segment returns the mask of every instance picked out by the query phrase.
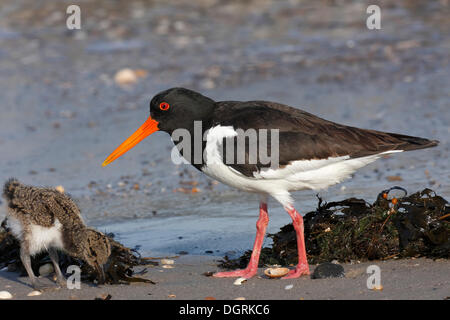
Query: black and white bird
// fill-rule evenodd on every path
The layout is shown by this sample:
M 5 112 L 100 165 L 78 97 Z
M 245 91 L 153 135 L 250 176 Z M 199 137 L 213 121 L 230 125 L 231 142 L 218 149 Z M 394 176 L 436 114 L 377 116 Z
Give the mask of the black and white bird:
M 31 266 L 31 256 L 47 250 L 54 266 L 58 284 L 63 287 L 67 284 L 58 262 L 58 250 L 63 251 L 72 256 L 83 260 L 98 272 L 99 283 L 103 283 L 105 279 L 103 266 L 107 261 L 111 253 L 110 239 L 102 233 L 87 227 L 83 221 L 78 207 L 70 197 L 52 188 L 45 188 L 25 185 L 14 179 L 10 179 L 4 184 L 3 195 L 7 202 L 7 226 L 15 237 L 20 241 L 20 254 L 21 260 L 29 276 L 32 286 L 37 290 L 42 290 L 47 288 L 45 284 L 41 283 L 35 275 Z
M 291 192 L 305 189 L 320 190 L 343 181 L 358 169 L 387 154 L 426 148 L 436 146 L 439 141 L 398 134 L 356 128 L 328 121 L 296 108 L 268 101 L 223 101 L 217 102 L 196 92 L 182 88 L 172 88 L 158 94 L 150 101 L 150 116 L 141 127 L 126 140 L 102 163 L 104 167 L 119 157 L 155 131 L 164 131 L 172 136 L 177 130 L 182 129 L 190 134 L 193 146 L 197 144 L 202 155 L 199 161 L 194 161 L 196 154 L 195 147 L 188 150 L 179 147 L 181 155 L 195 167 L 210 177 L 237 189 L 260 194 L 260 214 L 257 223 L 257 234 L 249 264 L 246 269 L 228 272 L 217 272 L 215 277 L 239 277 L 250 278 L 257 273 L 260 252 L 269 218 L 267 211 L 267 195 L 271 196 L 277 200 L 292 218 L 297 237 L 298 253 L 298 265 L 283 278 L 295 278 L 309 273 L 304 240 L 302 216 L 294 208 Z M 261 132 L 271 132 L 264 155 L 271 154 L 276 146 L 277 164 L 263 162 L 258 149 L 256 156 L 250 151 L 261 147 L 261 136 L 257 136 L 253 141 L 247 137 L 242 137 L 249 129 Z M 196 130 L 200 130 L 200 144 L 195 140 Z M 239 153 L 243 154 L 244 161 L 236 161 Z M 276 129 L 276 144 L 272 139 L 273 135 Z M 240 137 L 244 144 L 239 145 Z

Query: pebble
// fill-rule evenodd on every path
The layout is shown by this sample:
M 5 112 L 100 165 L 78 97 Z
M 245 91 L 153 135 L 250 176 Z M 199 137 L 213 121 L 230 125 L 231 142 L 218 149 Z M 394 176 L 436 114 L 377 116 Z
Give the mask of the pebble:
M 33 291 L 27 294 L 27 296 L 38 296 L 42 294 L 42 292 L 38 291 L 34 290 L 36 291 Z
M 246 300 L 246 298 L 244 297 L 238 297 L 233 300 Z
M 112 296 L 111 295 L 106 293 L 103 293 L 98 296 L 96 297 L 95 298 L 94 300 L 102 300 L 106 301 L 107 300 L 111 300 Z
M 52 273 L 54 272 L 54 268 L 52 264 L 48 263 L 39 267 L 39 275 L 43 276 L 47 276 Z
M 314 272 L 311 276 L 312 279 L 337 278 L 340 277 L 345 277 L 344 269 L 341 265 L 333 263 L 327 262 L 326 262 L 319 265 L 315 268 Z
M 0 291 L 0 299 L 11 299 L 12 297 L 11 293 L 10 293 L 7 291 Z
M 291 285 L 286 285 L 285 288 L 285 290 L 291 290 L 293 288 L 293 284 L 289 284 Z
M 64 193 L 65 191 L 64 187 L 61 185 L 59 185 L 55 187 L 56 190 L 61 193 Z

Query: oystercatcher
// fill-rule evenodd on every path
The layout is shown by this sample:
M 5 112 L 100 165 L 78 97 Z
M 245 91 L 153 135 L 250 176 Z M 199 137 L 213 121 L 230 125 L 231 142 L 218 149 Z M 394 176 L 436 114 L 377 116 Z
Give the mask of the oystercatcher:
M 256 274 L 262 244 L 269 219 L 267 211 L 267 195 L 273 196 L 283 206 L 292 219 L 297 238 L 298 254 L 298 265 L 283 278 L 296 278 L 309 272 L 304 240 L 303 218 L 294 207 L 290 192 L 305 189 L 319 190 L 340 182 L 358 169 L 374 161 L 382 155 L 436 146 L 439 141 L 404 135 L 357 128 L 328 121 L 296 108 L 268 101 L 223 101 L 217 102 L 199 93 L 183 88 L 172 88 L 158 94 L 150 101 L 150 116 L 141 127 L 126 140 L 102 163 L 104 167 L 122 155 L 152 133 L 159 130 L 172 134 L 179 129 L 187 130 L 195 146 L 194 138 L 199 122 L 202 140 L 199 149 L 203 156 L 195 161 L 195 147 L 190 150 L 180 149 L 182 156 L 198 169 L 212 178 L 241 190 L 260 194 L 260 214 L 256 225 L 257 233 L 250 261 L 246 269 L 215 273 L 215 277 L 239 277 L 250 278 Z M 255 160 L 250 151 L 256 142 L 261 147 L 259 135 L 252 142 L 248 137 L 244 137 L 244 144 L 228 143 L 239 140 L 240 136 L 249 130 L 258 130 L 262 132 L 271 131 L 270 143 L 265 148 L 277 146 L 277 164 L 263 162 L 258 153 Z M 239 152 L 245 161 L 236 161 Z M 276 136 L 277 142 L 271 139 Z
M 6 225 L 20 242 L 20 254 L 21 260 L 29 276 L 33 287 L 37 290 L 47 289 L 46 285 L 41 283 L 32 270 L 30 257 L 44 251 L 48 251 L 56 273 L 57 281 L 60 286 L 66 286 L 67 282 L 59 266 L 58 257 L 58 250 L 62 250 L 72 256 L 83 260 L 98 272 L 99 283 L 104 283 L 105 277 L 103 266 L 107 261 L 111 253 L 110 239 L 102 233 L 87 227 L 83 221 L 78 207 L 69 196 L 51 188 L 36 187 L 25 185 L 14 179 L 10 179 L 4 184 L 3 195 L 8 202 Z

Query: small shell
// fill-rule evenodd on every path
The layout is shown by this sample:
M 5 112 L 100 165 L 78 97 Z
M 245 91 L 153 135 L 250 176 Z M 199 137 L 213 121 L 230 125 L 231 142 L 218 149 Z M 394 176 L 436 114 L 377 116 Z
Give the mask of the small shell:
M 54 268 L 52 264 L 48 263 L 41 266 L 40 265 L 39 271 L 39 275 L 43 276 L 47 276 L 54 272 Z
M 127 85 L 136 83 L 138 80 L 138 78 L 133 70 L 127 68 L 121 70 L 116 73 L 114 79 L 117 84 L 122 85 Z
M 284 276 L 288 274 L 289 270 L 288 268 L 267 268 L 264 272 L 266 276 L 267 276 L 271 278 L 279 278 Z
M 161 264 L 170 265 L 174 264 L 174 260 L 170 259 L 162 259 L 160 260 Z
M 293 288 L 293 284 L 289 284 L 291 285 L 286 285 L 284 289 L 287 290 L 291 290 Z
M 10 293 L 7 291 L 0 291 L 0 299 L 11 299 L 12 297 L 11 293 Z
M 172 269 L 175 268 L 171 265 L 163 265 L 162 268 L 168 269 Z
M 38 291 L 33 291 L 29 293 L 28 292 L 27 296 L 38 296 L 42 294 L 42 292 Z
M 246 300 L 246 298 L 244 297 L 238 297 L 233 300 Z
M 54 188 L 59 192 L 63 194 L 65 191 L 64 187 L 61 185 L 59 185 Z
M 243 285 L 241 284 L 247 281 L 247 279 L 242 277 L 241 277 L 237 279 L 236 279 L 233 284 L 236 285 Z

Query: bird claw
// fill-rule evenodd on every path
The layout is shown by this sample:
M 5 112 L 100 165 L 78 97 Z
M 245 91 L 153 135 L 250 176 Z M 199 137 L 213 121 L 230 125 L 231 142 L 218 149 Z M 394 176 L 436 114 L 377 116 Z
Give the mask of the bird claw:
M 213 276 L 216 277 L 241 277 L 247 279 L 249 279 L 254 276 L 257 272 L 257 270 L 252 271 L 254 270 L 240 269 L 242 270 L 238 270 L 223 272 L 214 273 Z

